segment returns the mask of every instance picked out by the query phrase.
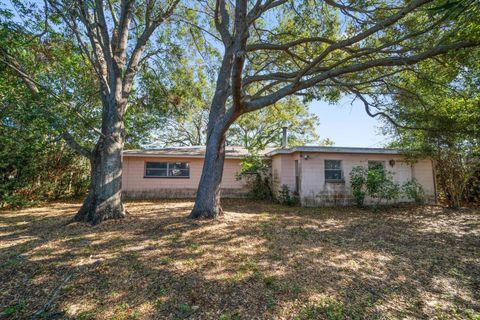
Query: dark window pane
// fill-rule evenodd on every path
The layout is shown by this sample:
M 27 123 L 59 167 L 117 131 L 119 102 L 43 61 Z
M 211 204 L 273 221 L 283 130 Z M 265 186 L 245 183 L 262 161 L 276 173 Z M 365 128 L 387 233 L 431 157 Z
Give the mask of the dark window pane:
M 341 160 L 325 160 L 325 180 L 340 180 L 342 179 L 342 175 Z
M 369 170 L 384 170 L 384 162 L 382 161 L 368 161 L 368 166 Z
M 341 170 L 326 170 L 325 173 L 325 179 L 328 180 L 341 180 L 342 178 Z
M 145 176 L 156 177 L 189 177 L 189 163 L 183 162 L 147 162 L 146 167 Z
M 153 168 L 160 169 L 167 169 L 167 163 L 165 162 L 147 162 L 146 164 L 146 168 L 149 169 L 155 169 Z
M 167 176 L 167 170 L 165 169 L 148 169 L 147 167 L 146 172 L 146 176 L 152 176 L 163 177 Z
M 325 169 L 341 169 L 341 160 L 325 160 Z
M 169 168 L 172 169 L 186 169 L 190 166 L 189 165 L 188 163 L 177 162 L 175 163 L 169 163 Z

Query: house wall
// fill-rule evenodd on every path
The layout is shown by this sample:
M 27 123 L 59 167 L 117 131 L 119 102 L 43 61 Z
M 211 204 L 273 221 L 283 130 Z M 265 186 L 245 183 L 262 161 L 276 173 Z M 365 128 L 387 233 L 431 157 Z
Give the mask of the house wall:
M 435 193 L 432 163 L 429 159 L 422 160 L 412 165 L 406 162 L 402 155 L 370 154 L 350 154 L 328 153 L 295 153 L 286 155 L 277 155 L 273 156 L 272 163 L 277 163 L 278 179 L 281 182 L 286 181 L 295 185 L 295 176 L 294 161 L 299 160 L 300 176 L 300 190 L 299 195 L 302 206 L 350 205 L 354 203 L 351 191 L 349 174 L 353 167 L 360 165 L 367 167 L 369 160 L 385 161 L 385 168 L 392 173 L 394 181 L 402 184 L 415 177 L 424 189 L 429 201 L 434 201 Z M 324 160 L 341 160 L 344 180 L 344 182 L 326 182 L 324 172 Z M 395 160 L 395 164 L 392 167 L 389 163 L 390 160 Z M 409 200 L 405 198 L 400 198 L 401 203 Z M 274 185 L 274 190 L 278 190 L 280 185 Z M 371 202 L 371 199 L 366 198 L 366 203 Z
M 123 167 L 122 184 L 124 196 L 127 198 L 143 199 L 150 198 L 188 198 L 195 197 L 203 167 L 203 158 L 183 158 L 161 157 L 123 157 Z M 147 161 L 166 162 L 188 162 L 190 165 L 190 178 L 160 178 L 144 177 L 145 173 L 145 164 Z M 240 171 L 240 159 L 226 159 L 224 168 L 223 177 L 221 185 L 223 197 L 243 197 L 249 192 L 244 179 L 237 181 L 234 175 Z
M 289 155 L 276 156 L 272 157 L 272 189 L 275 193 L 280 190 L 282 185 L 287 185 L 292 192 L 295 188 L 295 178 L 294 155 L 293 154 Z

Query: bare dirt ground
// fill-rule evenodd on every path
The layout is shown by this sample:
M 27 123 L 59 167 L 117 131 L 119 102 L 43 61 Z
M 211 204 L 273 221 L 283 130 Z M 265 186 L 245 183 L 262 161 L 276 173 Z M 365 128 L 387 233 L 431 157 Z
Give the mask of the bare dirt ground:
M 225 217 L 217 221 L 192 221 L 185 218 L 194 203 L 179 200 L 151 202 L 147 201 L 126 203 L 131 217 L 121 221 L 109 221 L 95 227 L 82 224 L 64 225 L 79 207 L 79 203 L 57 203 L 15 211 L 0 211 L 0 318 L 13 319 L 37 318 L 59 319 L 369 319 L 480 319 L 480 213 L 478 209 L 451 210 L 438 207 L 392 208 L 380 213 L 350 208 L 307 209 L 246 201 L 224 201 Z

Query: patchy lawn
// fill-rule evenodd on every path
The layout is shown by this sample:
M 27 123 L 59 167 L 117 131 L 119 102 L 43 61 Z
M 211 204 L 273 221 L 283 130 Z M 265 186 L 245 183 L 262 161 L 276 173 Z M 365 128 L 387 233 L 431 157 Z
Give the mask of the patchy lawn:
M 36 311 L 39 318 L 78 319 L 385 319 L 397 318 L 480 319 L 480 212 L 473 210 L 452 211 L 438 207 L 408 208 L 393 208 L 378 214 L 351 208 L 304 209 L 240 200 L 224 201 L 225 217 L 217 221 L 192 221 L 185 218 L 194 203 L 187 201 L 132 202 L 126 205 L 132 216 L 122 221 L 109 221 L 95 228 L 81 224 L 62 225 L 78 210 L 79 204 L 57 203 L 42 207 L 0 213 L 0 318 L 29 318 Z

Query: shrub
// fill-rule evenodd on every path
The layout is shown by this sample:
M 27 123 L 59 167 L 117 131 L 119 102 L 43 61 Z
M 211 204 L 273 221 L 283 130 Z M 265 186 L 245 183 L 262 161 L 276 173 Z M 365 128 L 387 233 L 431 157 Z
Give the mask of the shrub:
M 386 172 L 382 169 L 369 169 L 367 175 L 366 186 L 368 195 L 376 200 L 375 206 L 378 206 L 382 200 L 386 200 L 387 202 L 391 200 L 397 200 L 400 196 L 400 188 L 399 184 L 393 181 L 393 176 L 390 172 Z
M 375 200 L 374 207 L 378 207 L 382 200 L 389 201 L 396 200 L 400 197 L 401 189 L 398 183 L 394 183 L 392 174 L 381 169 L 367 169 L 360 166 L 356 166 L 352 170 L 350 174 L 352 193 L 356 203 L 359 207 L 363 206 L 365 197 L 367 195 Z
M 409 181 L 403 184 L 402 189 L 402 190 L 405 195 L 409 200 L 413 200 L 414 202 L 419 204 L 425 202 L 425 193 L 422 186 L 418 182 L 415 178 L 414 178 Z
M 399 199 L 401 194 L 401 189 L 399 184 L 394 182 L 392 178 L 388 175 L 386 175 L 379 192 L 379 196 L 380 200 L 393 201 L 395 201 Z
M 249 188 L 249 197 L 256 200 L 270 200 L 273 198 L 269 180 L 268 175 L 269 170 L 269 166 L 267 162 L 261 157 L 257 155 L 252 154 L 243 158 L 241 161 L 241 171 L 236 174 L 236 179 L 239 180 L 243 178 L 247 179 L 247 181 Z
M 359 166 L 355 166 L 350 173 L 350 180 L 352 191 L 353 196 L 355 200 L 356 205 L 360 207 L 364 206 L 364 201 L 366 194 L 365 188 L 367 171 L 364 167 Z
M 259 174 L 256 174 L 252 181 L 249 182 L 250 191 L 249 192 L 249 196 L 251 199 L 258 200 L 271 200 L 272 198 L 272 192 L 270 186 L 269 180 L 267 177 L 263 177 Z
M 381 190 L 386 180 L 386 174 L 384 170 L 380 169 L 369 169 L 367 172 L 366 187 L 368 195 L 373 198 L 379 198 L 380 196 Z
M 284 184 L 285 185 L 282 185 L 278 195 L 278 201 L 282 204 L 290 206 L 292 206 L 296 204 L 296 200 L 295 197 L 292 196 L 290 191 L 288 185 Z
M 5 207 L 9 208 L 16 209 L 27 206 L 30 202 L 25 199 L 22 195 L 16 194 L 4 194 L 2 198 L 0 200 L 0 208 Z

